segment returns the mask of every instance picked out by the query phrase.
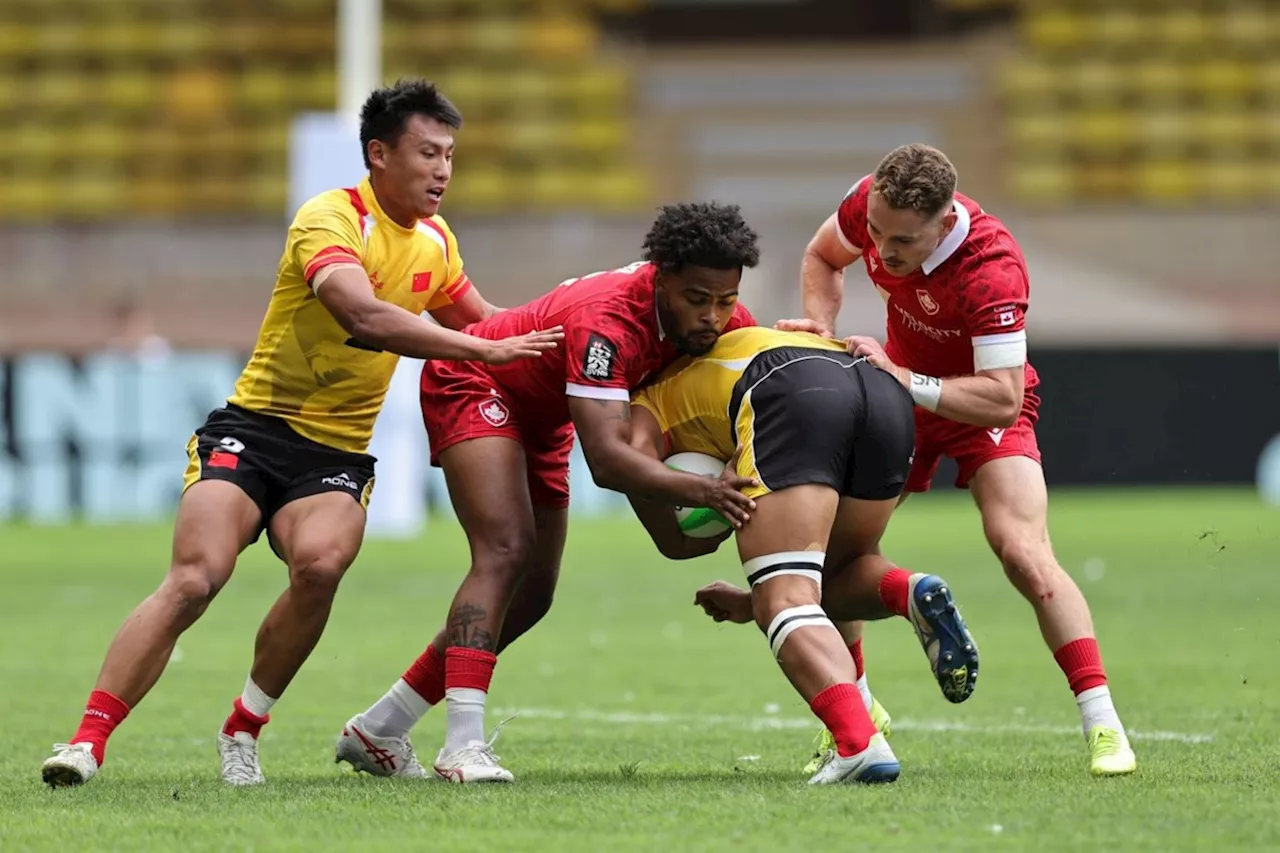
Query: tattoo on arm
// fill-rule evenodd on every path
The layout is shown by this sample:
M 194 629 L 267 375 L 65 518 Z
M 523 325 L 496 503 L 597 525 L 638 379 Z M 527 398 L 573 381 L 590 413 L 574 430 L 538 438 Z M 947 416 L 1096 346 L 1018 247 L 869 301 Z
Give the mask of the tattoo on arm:
M 470 648 L 490 652 L 495 650 L 494 635 L 480 627 L 487 619 L 487 611 L 483 607 L 469 603 L 462 603 L 451 612 L 447 624 L 447 636 L 450 647 Z
M 631 420 L 630 407 L 630 402 L 622 403 L 621 408 L 609 413 L 608 419 L 612 420 L 628 422 Z M 591 398 L 593 403 L 598 407 L 606 409 L 618 406 L 621 401 Z

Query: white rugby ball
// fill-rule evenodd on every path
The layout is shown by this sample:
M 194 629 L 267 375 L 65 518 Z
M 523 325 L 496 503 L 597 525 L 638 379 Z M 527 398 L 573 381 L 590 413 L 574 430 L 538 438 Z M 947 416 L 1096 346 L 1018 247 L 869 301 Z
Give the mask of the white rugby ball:
M 694 538 L 711 538 L 722 534 L 733 526 L 721 515 L 711 508 L 687 507 L 676 506 L 675 512 L 681 531 L 687 536 Z M 704 476 L 717 477 L 723 472 L 726 462 L 709 455 L 695 452 L 684 452 L 670 455 L 664 462 L 670 467 L 677 470 Z

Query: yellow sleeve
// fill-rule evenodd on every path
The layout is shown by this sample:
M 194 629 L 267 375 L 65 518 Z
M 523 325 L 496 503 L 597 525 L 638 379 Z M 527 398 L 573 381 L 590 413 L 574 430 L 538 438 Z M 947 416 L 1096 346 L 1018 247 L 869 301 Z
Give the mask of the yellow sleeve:
M 457 238 L 443 217 L 435 216 L 430 220 L 443 233 L 446 243 L 447 266 L 444 285 L 434 292 L 427 304 L 425 310 L 430 311 L 446 307 L 460 301 L 473 286 L 465 272 Z
M 305 281 L 309 284 L 317 272 L 325 266 L 338 263 L 362 264 L 363 240 L 360 232 L 359 215 L 345 194 L 339 190 L 314 197 L 300 208 L 290 228 L 286 248 L 286 255 L 301 272 Z
M 649 387 L 632 396 L 631 404 L 648 410 L 655 418 L 665 436 L 671 426 L 663 411 L 659 401 L 661 397 L 661 383 Z

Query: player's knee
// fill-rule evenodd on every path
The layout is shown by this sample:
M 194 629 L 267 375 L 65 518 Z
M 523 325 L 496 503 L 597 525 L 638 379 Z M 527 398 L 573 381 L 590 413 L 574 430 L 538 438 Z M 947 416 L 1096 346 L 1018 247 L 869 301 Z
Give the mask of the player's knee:
M 333 595 L 350 563 L 350 558 L 344 549 L 336 546 L 317 545 L 309 548 L 303 548 L 294 556 L 289 565 L 291 586 L 296 590 L 309 594 L 324 594 Z
M 205 610 L 221 588 L 226 575 L 206 559 L 197 558 L 174 563 L 161 588 L 161 592 L 170 602 L 179 622 L 189 624 L 195 621 Z
M 1047 544 L 1020 538 L 1011 538 L 998 544 L 997 552 L 1005 572 L 1010 581 L 1024 596 L 1033 601 L 1050 599 L 1053 595 L 1057 580 L 1062 571 L 1058 566 Z
M 486 533 L 483 540 L 474 544 L 473 570 L 499 578 L 517 580 L 528 565 L 535 546 L 536 536 L 533 529 L 515 525 L 508 525 Z

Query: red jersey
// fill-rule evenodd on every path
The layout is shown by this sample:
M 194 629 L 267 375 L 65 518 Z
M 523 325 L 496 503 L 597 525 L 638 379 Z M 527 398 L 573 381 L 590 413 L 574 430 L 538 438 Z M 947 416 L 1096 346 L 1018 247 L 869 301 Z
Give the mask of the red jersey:
M 1028 307 L 1029 281 L 1022 252 L 1013 237 L 997 218 L 985 213 L 977 203 L 957 192 L 953 204 L 958 219 L 953 229 L 917 271 L 906 277 L 891 275 L 881 264 L 879 254 L 867 231 L 867 200 L 872 181 L 869 175 L 853 186 L 837 210 L 838 232 L 847 249 L 861 253 L 869 276 L 888 305 L 886 353 L 893 362 L 918 373 L 942 378 L 973 374 L 980 370 L 1025 365 L 1025 388 L 1032 389 L 1039 383 L 1036 373 L 1026 360 L 1025 316 Z
M 487 372 L 521 410 L 546 422 L 569 422 L 567 396 L 628 401 L 632 390 L 682 355 L 660 329 L 655 300 L 656 269 L 651 263 L 638 262 L 622 268 L 569 279 L 548 293 L 520 307 L 509 309 L 466 328 L 467 333 L 492 340 L 563 325 L 566 338 L 560 346 L 538 358 L 485 367 Z M 724 331 L 757 324 L 747 308 L 739 302 Z

